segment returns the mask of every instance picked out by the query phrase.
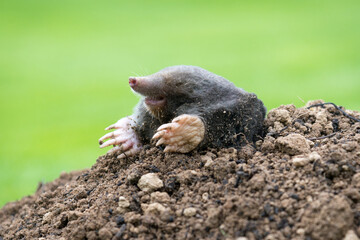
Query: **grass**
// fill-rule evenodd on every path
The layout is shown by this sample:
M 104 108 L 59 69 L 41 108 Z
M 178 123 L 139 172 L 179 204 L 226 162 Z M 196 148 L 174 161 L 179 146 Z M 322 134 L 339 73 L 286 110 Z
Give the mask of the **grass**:
M 360 110 L 360 1 L 220 1 L 93 1 L 15 0 L 0 2 L 0 194 L 0 206 L 34 192 L 39 181 L 51 181 L 62 172 L 91 167 L 97 157 L 107 151 L 98 149 L 97 139 L 105 133 L 103 128 L 131 112 L 138 99 L 132 94 L 126 82 L 130 75 L 148 75 L 167 66 L 179 64 L 197 65 L 223 76 L 248 91 L 257 93 L 269 109 L 285 104 L 304 105 L 301 100 L 324 99 L 354 110 Z

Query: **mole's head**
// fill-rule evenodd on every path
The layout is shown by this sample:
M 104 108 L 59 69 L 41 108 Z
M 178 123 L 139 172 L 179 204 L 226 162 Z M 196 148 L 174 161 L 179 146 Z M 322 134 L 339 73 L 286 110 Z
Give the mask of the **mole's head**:
M 212 75 L 217 76 L 199 67 L 189 66 L 172 66 L 164 69 L 152 75 L 141 77 L 129 77 L 129 84 L 133 91 L 143 96 L 146 107 L 154 116 L 158 116 L 160 112 L 168 115 L 182 105 L 182 104 L 197 100 L 203 95 L 202 91 L 209 88 L 208 86 Z

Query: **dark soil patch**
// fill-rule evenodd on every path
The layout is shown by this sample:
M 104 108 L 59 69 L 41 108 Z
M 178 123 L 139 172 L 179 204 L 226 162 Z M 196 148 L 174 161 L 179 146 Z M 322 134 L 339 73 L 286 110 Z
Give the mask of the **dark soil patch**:
M 332 105 L 328 105 L 310 108 L 296 108 L 292 105 L 286 105 L 270 111 L 266 123 L 268 133 L 264 140 L 258 141 L 255 146 L 249 144 L 241 149 L 215 149 L 187 154 L 165 154 L 158 148 L 145 148 L 137 157 L 121 160 L 113 156 L 101 156 L 91 169 L 63 174 L 54 181 L 40 186 L 34 195 L 26 197 L 19 201 L 9 203 L 0 210 L 0 239 L 181 239 L 235 239 L 239 237 L 250 239 L 342 239 L 346 236 L 355 238 L 360 232 L 360 123 L 345 116 Z M 144 182 L 144 175 L 154 177 L 156 181 Z M 355 118 L 360 118 L 359 112 L 345 111 Z

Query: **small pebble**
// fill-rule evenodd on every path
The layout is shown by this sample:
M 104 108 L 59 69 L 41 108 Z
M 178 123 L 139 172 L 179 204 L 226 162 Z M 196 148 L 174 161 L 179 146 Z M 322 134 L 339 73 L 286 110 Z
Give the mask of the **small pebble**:
M 184 210 L 184 215 L 188 217 L 191 217 L 196 215 L 196 210 L 197 212 L 196 208 L 190 207 L 185 209 Z
M 142 176 L 141 177 L 137 185 L 142 190 L 146 192 L 152 192 L 163 187 L 163 181 L 154 173 L 149 173 Z

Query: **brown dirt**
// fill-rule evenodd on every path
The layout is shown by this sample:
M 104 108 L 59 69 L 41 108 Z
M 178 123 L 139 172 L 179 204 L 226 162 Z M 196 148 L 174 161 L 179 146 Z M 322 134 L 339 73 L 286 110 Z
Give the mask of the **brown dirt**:
M 19 201 L 9 203 L 0 210 L 0 239 L 183 239 L 246 239 L 309 239 L 356 239 L 360 232 L 360 123 L 346 117 L 332 106 L 296 109 L 293 105 L 286 105 L 270 111 L 266 123 L 268 133 L 264 140 L 258 141 L 255 146 L 248 145 L 239 150 L 233 149 L 210 150 L 185 154 L 164 154 L 160 148 L 145 148 L 137 157 L 121 160 L 113 156 L 100 156 L 91 169 L 63 174 L 54 181 L 40 186 L 34 195 L 26 197 Z M 146 176 L 158 178 L 146 190 L 141 190 L 148 182 L 139 179 L 147 173 L 154 173 Z M 360 112 L 346 111 L 353 116 L 360 119 Z

